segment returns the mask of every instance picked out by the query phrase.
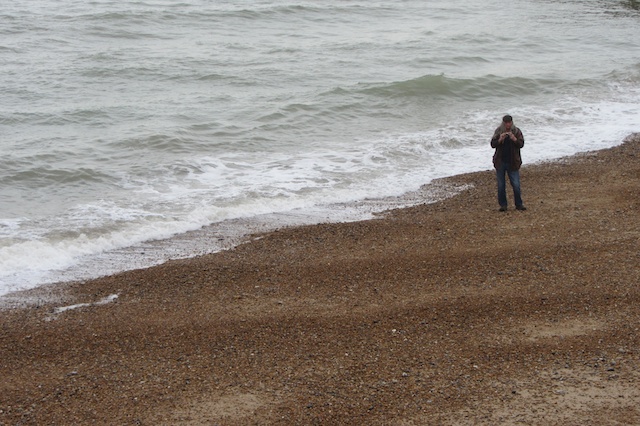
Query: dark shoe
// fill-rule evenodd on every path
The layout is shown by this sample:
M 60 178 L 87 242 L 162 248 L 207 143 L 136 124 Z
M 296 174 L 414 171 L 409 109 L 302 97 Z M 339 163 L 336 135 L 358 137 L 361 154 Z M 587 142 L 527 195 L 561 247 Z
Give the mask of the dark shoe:
M 516 209 L 518 210 L 523 211 L 527 210 L 525 206 L 523 205 L 519 206 L 517 206 Z
M 507 206 L 501 206 L 499 210 L 501 212 L 506 212 L 508 210 Z

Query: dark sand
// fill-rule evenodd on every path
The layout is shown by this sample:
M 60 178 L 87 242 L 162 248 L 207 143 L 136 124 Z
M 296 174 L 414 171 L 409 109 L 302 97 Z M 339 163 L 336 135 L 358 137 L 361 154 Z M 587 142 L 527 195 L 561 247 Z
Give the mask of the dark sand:
M 311 226 L 274 232 L 229 251 L 57 288 L 62 300 L 0 311 L 0 424 L 221 425 L 255 424 L 342 425 L 607 425 L 640 424 L 640 134 L 618 147 L 551 163 L 525 166 L 522 171 L 524 198 L 529 210 L 498 213 L 493 172 L 473 173 L 446 180 L 451 185 L 473 184 L 471 188 L 446 201 L 394 211 L 374 221 Z M 80 303 L 89 305 L 60 312 L 55 308 Z M 95 304 L 114 293 L 119 297 L 111 303 Z

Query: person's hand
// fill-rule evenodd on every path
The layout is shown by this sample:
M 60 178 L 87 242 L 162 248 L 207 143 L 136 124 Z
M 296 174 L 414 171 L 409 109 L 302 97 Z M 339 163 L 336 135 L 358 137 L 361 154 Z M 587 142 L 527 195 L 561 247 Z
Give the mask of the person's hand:
M 517 139 L 513 133 L 511 132 L 504 132 L 506 133 L 502 133 L 499 140 L 501 143 L 503 142 L 505 138 L 509 137 L 511 140 L 515 142 Z

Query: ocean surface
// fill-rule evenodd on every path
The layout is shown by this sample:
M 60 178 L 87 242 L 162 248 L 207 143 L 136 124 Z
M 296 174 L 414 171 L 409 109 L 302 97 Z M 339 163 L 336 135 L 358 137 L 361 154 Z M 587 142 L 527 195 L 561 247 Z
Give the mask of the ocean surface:
M 627 135 L 640 130 L 640 1 L 630 0 L 472 0 L 325 1 L 170 0 L 15 0 L 0 7 L 0 295 L 49 283 L 84 279 L 223 249 L 239 242 L 244 234 L 292 224 L 360 219 L 390 207 L 427 202 L 436 195 L 419 189 L 436 178 L 491 168 L 490 136 L 504 114 L 509 112 L 526 137 L 523 159 L 528 164 L 620 144 Z M 523 194 L 526 202 L 526 179 L 523 175 Z

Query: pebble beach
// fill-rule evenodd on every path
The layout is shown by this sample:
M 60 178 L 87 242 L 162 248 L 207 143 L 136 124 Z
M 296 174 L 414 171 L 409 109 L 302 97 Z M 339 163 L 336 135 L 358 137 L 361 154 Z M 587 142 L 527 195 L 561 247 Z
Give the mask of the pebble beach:
M 434 203 L 386 212 L 371 220 L 287 228 L 254 237 L 233 249 L 88 281 L 49 286 L 3 297 L 0 319 L 0 425 L 54 424 L 185 425 L 517 425 L 640 424 L 640 135 L 633 134 L 617 147 L 575 155 L 557 161 L 524 165 L 521 174 L 526 212 L 511 209 L 498 213 L 493 171 L 459 175 L 433 183 L 461 189 L 456 196 Z

